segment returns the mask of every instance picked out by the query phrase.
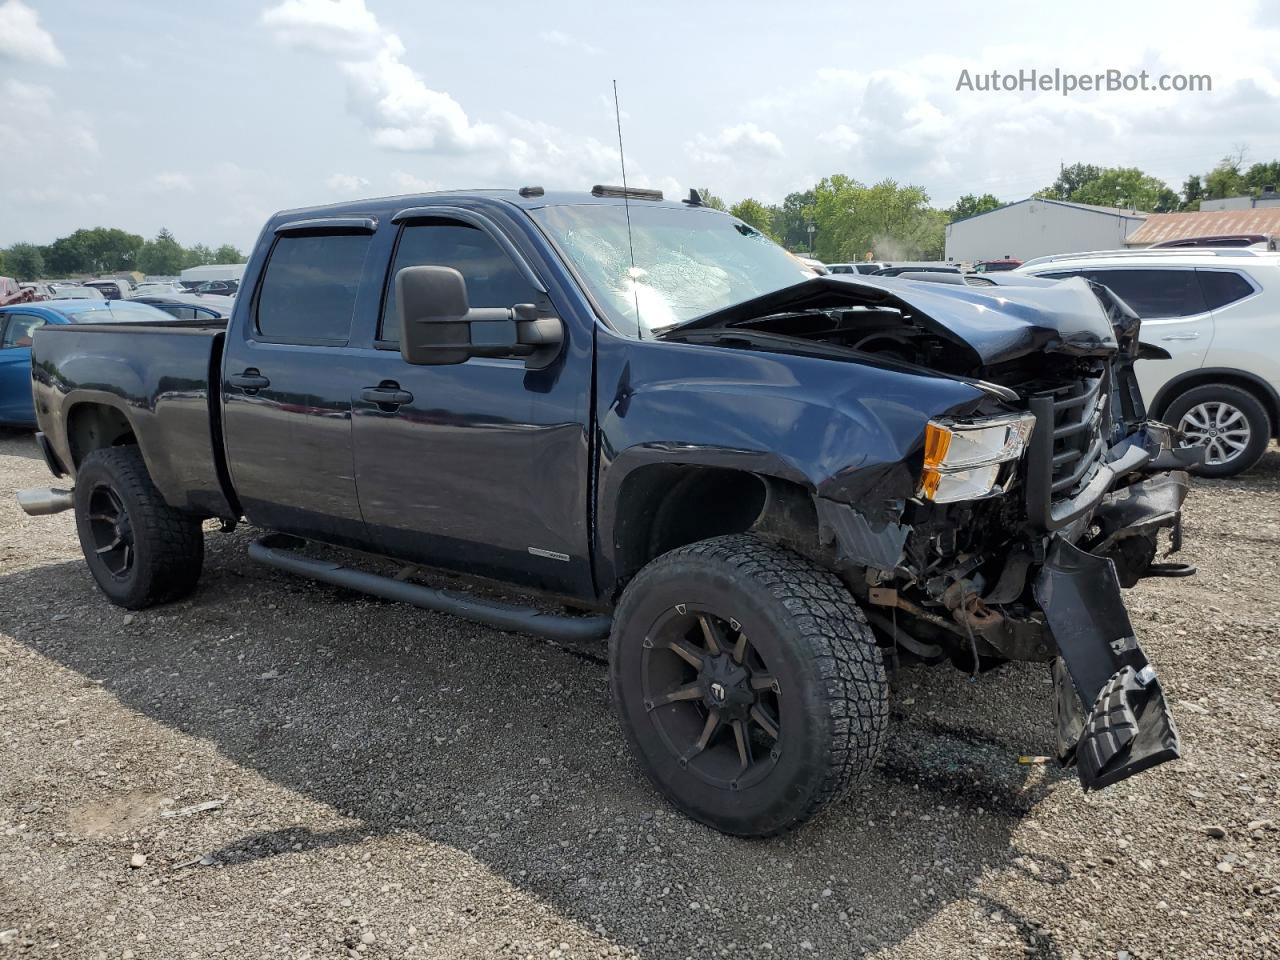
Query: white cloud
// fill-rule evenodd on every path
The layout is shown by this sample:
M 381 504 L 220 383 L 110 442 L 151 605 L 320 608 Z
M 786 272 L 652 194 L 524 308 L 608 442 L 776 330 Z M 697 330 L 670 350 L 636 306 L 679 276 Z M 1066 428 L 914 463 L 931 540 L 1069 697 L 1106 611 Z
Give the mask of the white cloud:
M 365 178 L 356 175 L 339 173 L 335 173 L 326 179 L 325 184 L 331 192 L 347 195 L 361 194 L 369 185 L 369 181 Z
M 38 13 L 19 0 L 6 0 L 0 7 L 0 59 L 10 59 L 50 66 L 63 66 L 66 60 L 51 35 L 38 24 Z
M 372 132 L 374 144 L 391 150 L 460 153 L 494 147 L 502 141 L 498 130 L 486 124 L 472 123 L 461 105 L 448 94 L 431 89 L 403 59 L 405 48 L 397 36 L 381 26 L 362 0 L 288 0 L 263 12 L 260 19 L 284 45 L 336 57 L 348 83 L 348 104 L 352 112 Z
M 542 31 L 539 35 L 539 39 L 545 43 L 564 48 L 577 50 L 591 56 L 597 56 L 600 52 L 600 48 L 557 29 Z
M 391 175 L 391 182 L 395 190 L 402 193 L 421 193 L 438 191 L 445 188 L 440 182 L 421 178 L 404 170 L 394 170 Z
M 195 188 L 190 176 L 184 173 L 172 171 L 166 171 L 158 174 L 151 180 L 151 189 L 156 192 L 190 192 Z
M 686 145 L 686 152 L 696 164 L 724 164 L 780 158 L 783 154 L 782 142 L 772 131 L 763 130 L 753 122 L 748 122 L 725 128 L 713 135 L 701 134 Z

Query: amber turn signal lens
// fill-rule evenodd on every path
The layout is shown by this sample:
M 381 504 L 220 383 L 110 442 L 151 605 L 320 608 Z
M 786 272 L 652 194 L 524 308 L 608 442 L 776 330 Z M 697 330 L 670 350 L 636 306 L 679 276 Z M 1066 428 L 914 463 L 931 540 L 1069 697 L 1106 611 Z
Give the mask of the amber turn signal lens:
M 936 471 L 943 463 L 949 450 L 952 438 L 952 431 L 946 427 L 930 422 L 926 427 L 924 450 L 924 466 L 926 471 Z

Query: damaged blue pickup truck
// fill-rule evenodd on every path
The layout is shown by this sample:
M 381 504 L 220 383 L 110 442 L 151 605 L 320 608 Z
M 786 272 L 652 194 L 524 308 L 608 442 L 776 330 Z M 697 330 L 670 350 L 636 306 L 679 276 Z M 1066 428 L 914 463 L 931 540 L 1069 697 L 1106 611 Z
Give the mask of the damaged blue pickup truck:
M 131 609 L 178 598 L 198 586 L 206 519 L 261 528 L 250 557 L 306 577 L 520 631 L 581 643 L 609 637 L 611 687 L 623 731 L 653 785 L 689 816 L 728 833 L 758 837 L 794 828 L 845 794 L 877 761 L 889 719 L 887 666 L 906 656 L 977 671 L 1008 660 L 1041 661 L 1053 673 L 1061 760 L 1076 765 L 1084 788 L 1100 788 L 1179 755 L 1179 739 L 1157 676 L 1135 636 L 1120 591 L 1143 578 L 1193 572 L 1161 556 L 1180 547 L 1180 512 L 1196 450 L 1146 415 L 1132 368 L 1163 353 L 1141 343 L 1139 318 L 1103 286 L 1014 276 L 932 279 L 817 276 L 749 225 L 690 199 L 611 187 L 570 194 L 532 187 L 387 198 L 281 212 L 261 232 L 230 320 L 47 325 L 34 336 L 32 374 L 40 444 L 51 471 L 74 487 L 22 491 L 20 501 L 31 514 L 73 509 L 89 571 L 109 601 Z M 537 603 L 508 603 L 414 581 L 420 565 L 541 597 Z M 395 577 L 370 567 L 368 554 L 409 564 Z

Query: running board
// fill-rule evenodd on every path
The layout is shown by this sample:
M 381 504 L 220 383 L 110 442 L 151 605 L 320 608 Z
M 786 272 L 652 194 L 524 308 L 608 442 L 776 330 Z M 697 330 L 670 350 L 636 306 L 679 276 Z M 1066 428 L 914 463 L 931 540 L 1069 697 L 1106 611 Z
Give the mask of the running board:
M 504 630 L 528 633 L 567 643 L 605 639 L 609 634 L 613 619 L 608 615 L 572 616 L 549 614 L 532 607 L 505 604 L 433 588 L 343 566 L 335 562 L 301 555 L 288 548 L 269 545 L 264 538 L 251 543 L 248 550 L 251 559 L 296 575 L 378 597 L 444 613 Z

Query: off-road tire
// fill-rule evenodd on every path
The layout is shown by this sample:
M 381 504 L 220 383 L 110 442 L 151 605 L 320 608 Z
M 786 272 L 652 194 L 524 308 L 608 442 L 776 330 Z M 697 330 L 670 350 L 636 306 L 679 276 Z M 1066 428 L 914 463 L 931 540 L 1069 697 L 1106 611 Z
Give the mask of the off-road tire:
M 1197 475 L 1212 478 L 1222 478 L 1234 476 L 1253 467 L 1265 453 L 1272 437 L 1273 425 L 1266 409 L 1254 394 L 1238 387 L 1224 384 L 1210 384 L 1193 388 L 1177 396 L 1167 407 L 1161 419 L 1177 428 L 1187 412 L 1203 404 L 1226 403 L 1240 411 L 1248 423 L 1250 434 L 1249 441 L 1244 450 L 1224 463 L 1199 465 L 1191 471 Z
M 869 625 L 846 588 L 834 575 L 791 551 L 749 535 L 730 535 L 703 541 L 671 551 L 648 564 L 626 588 L 617 607 L 610 640 L 611 692 L 626 736 L 643 770 L 661 793 L 687 816 L 728 834 L 757 837 L 778 834 L 804 823 L 844 796 L 873 768 L 886 740 L 888 720 L 888 684 L 881 655 Z M 738 621 L 779 685 L 776 702 L 780 728 L 771 769 L 750 786 L 714 787 L 691 773 L 687 760 L 683 764 L 647 709 L 644 677 L 653 642 L 650 632 L 676 609 L 697 603 Z
M 121 446 L 96 450 L 87 455 L 77 471 L 74 502 L 77 529 L 89 571 L 110 602 L 133 611 L 179 598 L 193 590 L 200 576 L 203 559 L 203 537 L 200 520 L 168 506 L 153 483 L 137 446 Z M 96 490 L 114 492 L 126 515 L 133 546 L 131 564 L 123 574 L 114 572 L 99 554 L 90 517 L 90 504 Z

